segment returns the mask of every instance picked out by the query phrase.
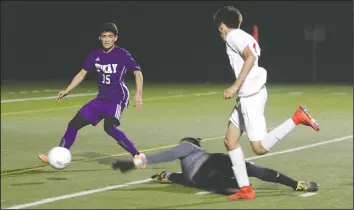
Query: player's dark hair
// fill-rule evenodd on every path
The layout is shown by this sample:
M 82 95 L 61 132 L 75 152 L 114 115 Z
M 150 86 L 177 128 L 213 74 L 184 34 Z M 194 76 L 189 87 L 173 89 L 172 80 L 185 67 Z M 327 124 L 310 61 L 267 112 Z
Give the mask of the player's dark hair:
M 187 142 L 194 144 L 199 147 L 201 147 L 200 143 L 201 139 L 201 138 L 188 137 L 184 137 L 186 138 L 181 139 L 180 143 Z
M 236 29 L 240 27 L 242 20 L 242 15 L 240 11 L 236 8 L 233 6 L 226 6 L 222 8 L 218 9 L 214 15 L 214 22 L 217 27 L 219 27 L 221 23 L 223 23 L 229 28 L 234 28 Z
M 118 34 L 118 29 L 116 25 L 116 24 L 110 22 L 106 22 L 102 24 L 99 32 L 101 34 L 105 32 L 112 32 L 116 37 Z

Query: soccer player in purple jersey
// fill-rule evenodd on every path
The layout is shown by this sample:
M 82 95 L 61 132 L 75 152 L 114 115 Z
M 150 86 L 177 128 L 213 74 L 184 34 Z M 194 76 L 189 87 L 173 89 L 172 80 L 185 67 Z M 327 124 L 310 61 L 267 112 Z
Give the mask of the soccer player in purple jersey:
M 138 108 L 142 107 L 142 98 L 143 78 L 140 65 L 136 62 L 128 51 L 115 45 L 115 43 L 118 39 L 118 27 L 113 23 L 106 22 L 102 26 L 100 32 L 99 39 L 103 47 L 93 50 L 87 57 L 80 72 L 74 77 L 72 81 L 66 89 L 59 92 L 56 98 L 58 102 L 83 81 L 88 71 L 94 68 L 97 72 L 98 78 L 98 94 L 96 98 L 90 101 L 81 108 L 69 123 L 66 131 L 59 144 L 59 146 L 70 149 L 74 142 L 80 129 L 90 124 L 96 126 L 102 120 L 104 120 L 104 130 L 107 134 L 115 139 L 120 146 L 121 146 L 134 157 L 142 157 L 145 155 L 138 151 L 132 142 L 122 131 L 117 128 L 120 124 L 120 119 L 122 115 L 124 108 L 128 106 L 130 97 L 128 89 L 124 82 L 124 78 L 127 72 L 133 72 L 135 76 L 136 86 L 136 93 L 134 97 L 134 106 Z M 41 153 L 39 157 L 44 163 L 48 163 L 47 155 Z

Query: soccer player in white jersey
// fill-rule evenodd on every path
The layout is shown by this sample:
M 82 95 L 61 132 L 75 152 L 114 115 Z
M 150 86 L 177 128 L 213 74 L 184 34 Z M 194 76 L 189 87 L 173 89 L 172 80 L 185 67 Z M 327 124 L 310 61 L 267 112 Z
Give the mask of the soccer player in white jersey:
M 232 162 L 234 174 L 241 189 L 227 198 L 231 200 L 240 199 L 254 199 L 256 196 L 250 184 L 246 168 L 243 151 L 238 143 L 243 132 L 246 132 L 252 148 L 255 154 L 262 155 L 268 152 L 276 143 L 280 141 L 293 130 L 299 124 L 310 126 L 316 131 L 319 131 L 319 125 L 317 121 L 310 116 L 306 107 L 302 106 L 298 107 L 294 115 L 290 118 L 268 133 L 264 114 L 267 98 L 267 92 L 266 85 L 267 74 L 266 70 L 258 65 L 261 50 L 258 43 L 251 35 L 240 29 L 242 20 L 242 16 L 239 10 L 232 6 L 227 6 L 218 10 L 214 16 L 214 20 L 221 37 L 226 44 L 226 51 L 235 74 L 235 82 L 229 88 L 224 91 L 224 98 L 229 99 L 237 93 L 236 105 L 230 116 L 226 135 L 225 136 L 225 144 Z

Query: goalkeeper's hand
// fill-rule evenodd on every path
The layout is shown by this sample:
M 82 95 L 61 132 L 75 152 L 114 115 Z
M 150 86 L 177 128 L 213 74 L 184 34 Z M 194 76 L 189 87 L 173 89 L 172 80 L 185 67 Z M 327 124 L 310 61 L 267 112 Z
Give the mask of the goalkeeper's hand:
M 166 171 L 161 171 L 163 172 L 160 172 L 151 176 L 152 182 L 164 183 L 168 183 L 172 182 L 168 180 Z

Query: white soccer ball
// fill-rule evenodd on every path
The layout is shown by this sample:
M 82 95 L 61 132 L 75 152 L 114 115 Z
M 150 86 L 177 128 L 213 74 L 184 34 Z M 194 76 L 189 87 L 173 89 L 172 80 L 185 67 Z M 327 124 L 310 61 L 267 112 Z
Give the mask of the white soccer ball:
M 63 169 L 67 167 L 70 163 L 72 158 L 71 152 L 67 149 L 63 147 L 55 147 L 51 149 L 48 154 L 48 161 L 51 166 L 56 169 Z

